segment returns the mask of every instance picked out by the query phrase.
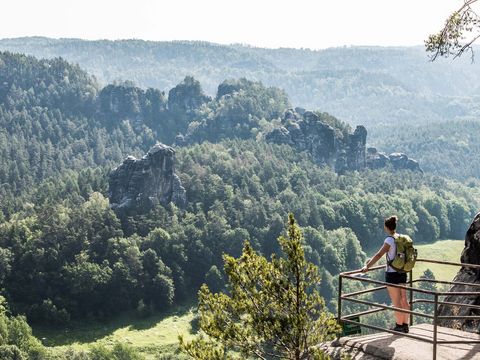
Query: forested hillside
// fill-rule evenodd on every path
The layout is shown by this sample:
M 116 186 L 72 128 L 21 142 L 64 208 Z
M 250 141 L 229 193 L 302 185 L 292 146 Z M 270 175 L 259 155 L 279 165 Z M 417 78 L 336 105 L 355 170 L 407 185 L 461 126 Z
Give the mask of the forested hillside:
M 130 80 L 142 88 L 153 87 L 166 91 L 176 85 L 187 75 L 192 75 L 199 80 L 209 95 L 214 96 L 218 84 L 228 78 L 245 78 L 262 81 L 266 85 L 285 89 L 294 105 L 312 109 L 321 109 L 354 125 L 360 123 L 365 125 L 386 124 L 397 122 L 412 124 L 450 120 L 457 118 L 470 118 L 478 112 L 479 81 L 480 75 L 478 64 L 472 64 L 467 57 L 454 61 L 439 59 L 434 63 L 430 63 L 422 47 L 365 47 L 335 48 L 318 51 L 303 49 L 266 49 L 237 45 L 226 46 L 204 42 L 177 41 L 173 42 L 154 42 L 135 40 L 113 41 L 86 41 L 75 39 L 20 38 L 0 40 L 0 49 L 50 58 L 60 56 L 81 66 L 94 75 L 105 85 L 115 80 Z
M 31 322 L 65 323 L 72 319 L 103 318 L 131 309 L 144 313 L 165 309 L 195 295 L 199 286 L 205 281 L 213 289 L 221 289 L 224 284 L 221 257 L 224 252 L 237 256 L 245 239 L 266 256 L 279 251 L 276 239 L 283 229 L 288 212 L 293 212 L 305 234 L 307 258 L 320 267 L 322 276 L 321 291 L 330 304 L 336 284 L 332 276 L 343 270 L 358 267 L 366 260 L 364 251 L 377 247 L 382 235 L 382 221 L 386 214 L 398 213 L 404 231 L 425 243 L 441 238 L 461 238 L 468 221 L 479 206 L 479 190 L 447 179 L 410 171 L 373 170 L 351 171 L 339 176 L 330 168 L 314 162 L 309 151 L 300 152 L 290 146 L 265 143 L 264 134 L 279 123 L 280 116 L 291 104 L 284 91 L 244 79 L 223 81 L 214 97 L 206 96 L 197 80 L 187 77 L 167 93 L 151 88 L 144 90 L 125 83 L 102 87 L 83 70 L 60 59 L 38 60 L 32 57 L 2 53 L 0 57 L 1 187 L 0 246 L 0 287 L 13 313 L 25 313 Z M 185 209 L 158 205 L 151 210 L 122 216 L 111 209 L 108 198 L 108 172 L 128 155 L 142 156 L 156 141 L 175 142 L 177 133 L 191 134 L 194 140 L 176 149 L 175 169 L 186 190 L 187 204 Z M 319 119 L 339 133 L 346 133 L 349 126 L 325 114 Z
M 141 155 L 159 140 L 171 145 L 178 133 L 195 134 L 201 120 L 207 125 L 204 132 L 196 135 L 196 141 L 207 140 L 217 140 L 234 136 L 249 138 L 269 123 L 265 120 L 278 117 L 289 105 L 289 101 L 282 89 L 268 88 L 259 83 L 245 80 L 223 82 L 219 87 L 219 95 L 213 99 L 203 93 L 200 83 L 191 77 L 187 77 L 179 84 L 170 90 L 168 94 L 152 88 L 145 90 L 126 84 L 111 85 L 101 88 L 95 80 L 77 66 L 73 66 L 60 59 L 38 61 L 32 57 L 1 53 L 0 58 L 0 149 L 2 156 L 0 162 L 1 208 L 5 214 L 11 214 L 23 200 L 18 197 L 33 190 L 32 186 L 43 180 L 58 176 L 68 170 L 79 170 L 91 166 L 106 166 L 110 168 L 119 163 L 127 155 Z M 205 132 L 210 127 L 214 129 L 210 132 Z
M 480 165 L 475 161 L 480 155 L 480 146 L 478 139 L 480 132 L 480 120 L 450 121 L 439 123 L 410 126 L 401 126 L 394 124 L 376 128 L 371 135 L 371 141 L 386 151 L 401 151 L 409 154 L 420 162 L 423 170 L 443 176 L 470 182 L 472 186 L 478 186 L 478 180 L 480 176 Z
M 141 110 L 145 125 L 156 131 L 155 126 L 161 124 L 162 132 L 145 135 L 141 142 L 160 140 L 171 144 L 178 131 L 184 133 L 193 116 L 192 112 L 177 106 L 176 117 L 160 116 L 153 119 L 151 114 L 176 108 L 173 100 L 168 104 L 168 92 L 192 74 L 204 91 L 198 92 L 197 105 L 209 97 L 215 99 L 221 83 L 228 79 L 246 78 L 261 81 L 266 87 L 271 86 L 285 90 L 285 94 L 279 96 L 277 110 L 285 104 L 287 95 L 292 105 L 329 112 L 351 125 L 366 124 L 370 134 L 369 144 L 385 151 L 402 151 L 420 162 L 424 171 L 461 180 L 480 176 L 480 172 L 470 160 L 480 155 L 473 138 L 478 131 L 478 83 L 480 75 L 477 64 L 466 57 L 454 61 L 441 59 L 431 64 L 422 47 L 402 48 L 363 47 L 335 48 L 318 51 L 303 49 L 267 49 L 236 45 L 226 46 L 203 42 L 153 42 L 132 40 L 118 41 L 87 41 L 72 39 L 21 38 L 0 40 L 0 48 L 47 58 L 60 56 L 86 69 L 98 79 L 88 78 L 83 96 L 92 96 L 114 80 L 118 86 L 105 87 L 103 101 L 106 105 L 109 96 L 123 92 L 121 103 L 130 108 L 107 111 L 104 118 L 125 114 L 137 116 L 134 108 L 149 107 Z M 118 148 L 115 144 L 107 145 L 105 157 L 118 162 L 127 152 L 138 155 L 149 148 L 138 144 L 132 148 Z M 232 116 L 233 104 L 224 101 L 223 105 L 211 107 L 203 115 L 203 119 L 213 115 L 227 117 Z M 98 150 L 102 158 L 102 147 L 94 145 L 101 138 L 108 142 L 102 131 L 94 131 L 88 147 Z M 78 135 L 70 134 L 78 140 L 68 154 L 71 162 L 79 148 L 85 147 Z M 116 136 L 124 137 L 128 130 L 119 126 L 115 131 Z M 21 168 L 9 171 L 22 173 L 21 181 L 28 182 L 29 175 L 25 175 Z M 258 132 L 265 123 L 259 122 L 248 128 Z M 248 86 L 248 98 L 260 88 Z M 66 159 L 58 159 L 55 166 L 60 167 Z M 77 159 L 76 163 L 80 168 L 86 159 Z M 260 102 L 252 114 L 266 105 Z M 131 82 L 143 89 L 133 90 Z M 249 107 L 247 100 L 240 107 Z M 147 92 L 148 87 L 160 89 Z M 74 106 L 92 106 L 82 103 Z M 229 89 L 228 81 L 223 88 Z

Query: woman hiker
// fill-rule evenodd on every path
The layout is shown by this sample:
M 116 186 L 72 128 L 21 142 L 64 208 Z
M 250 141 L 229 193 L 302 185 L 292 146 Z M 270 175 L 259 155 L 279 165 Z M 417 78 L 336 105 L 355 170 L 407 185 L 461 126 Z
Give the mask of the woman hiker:
M 366 272 L 371 267 L 386 253 L 387 261 L 385 276 L 385 282 L 392 284 L 406 285 L 407 279 L 407 274 L 398 272 L 388 265 L 390 260 L 395 258 L 396 251 L 395 238 L 396 234 L 397 216 L 392 216 L 384 220 L 384 230 L 388 235 L 385 239 L 383 245 L 371 259 L 367 261 L 366 265 L 362 268 L 362 272 Z M 395 307 L 410 310 L 409 304 L 407 298 L 406 289 L 387 286 L 387 290 L 392 302 Z M 395 315 L 396 325 L 391 330 L 407 333 L 409 332 L 409 314 L 401 312 L 395 311 Z

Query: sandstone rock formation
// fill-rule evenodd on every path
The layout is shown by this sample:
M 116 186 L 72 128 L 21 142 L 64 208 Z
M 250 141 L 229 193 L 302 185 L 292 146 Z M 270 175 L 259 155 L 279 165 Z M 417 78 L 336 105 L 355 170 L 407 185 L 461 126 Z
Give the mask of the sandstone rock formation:
M 461 263 L 476 264 L 480 264 L 480 212 L 474 218 L 465 236 L 465 246 L 460 259 Z M 469 316 L 471 315 L 480 316 L 480 310 L 471 308 L 446 305 L 439 306 L 439 315 L 444 316 Z M 480 333 L 480 321 L 476 321 L 460 319 L 440 321 L 440 325 L 472 332 L 476 332 Z M 457 274 L 453 281 L 480 285 L 480 269 L 475 269 L 462 267 Z M 445 297 L 444 301 L 449 302 L 454 302 L 473 305 L 480 305 L 480 296 L 466 296 L 450 295 Z M 465 292 L 480 291 L 480 286 L 459 285 L 455 285 L 450 288 L 449 292 Z
M 208 95 L 204 94 L 199 81 L 194 79 L 192 76 L 186 76 L 182 82 L 169 91 L 168 100 L 168 107 L 170 111 L 184 113 L 188 115 L 192 114 L 195 110 L 199 108 L 204 104 L 212 100 Z
M 385 167 L 389 162 L 389 158 L 386 154 L 382 152 L 378 152 L 376 148 L 372 147 L 367 148 L 366 162 L 367 166 L 371 169 L 377 169 Z
M 121 165 L 116 168 L 110 173 L 109 182 L 109 196 L 111 207 L 117 212 L 123 214 L 139 213 L 144 212 L 149 209 L 158 204 L 166 205 L 171 202 L 182 208 L 186 206 L 186 192 L 182 185 L 180 180 L 174 172 L 174 151 L 171 147 L 158 143 L 149 150 L 147 154 L 140 159 L 130 156 L 125 159 Z
M 422 171 L 416 161 L 408 158 L 405 154 L 395 153 L 388 156 L 382 153 L 378 153 L 375 148 L 370 148 L 366 151 L 367 130 L 362 126 L 357 126 L 353 133 L 348 133 L 344 130 L 335 128 L 323 121 L 316 113 L 299 108 L 286 110 L 282 118 L 282 123 L 280 127 L 276 128 L 266 135 L 266 140 L 273 143 L 290 145 L 301 151 L 308 151 L 312 156 L 314 161 L 319 164 L 324 164 L 333 168 L 336 172 L 341 174 L 349 170 L 361 170 L 367 168 L 380 168 L 390 165 L 396 169 L 407 169 L 415 171 Z
M 378 152 L 376 148 L 372 147 L 367 149 L 366 162 L 366 166 L 371 169 L 377 169 L 382 168 L 390 164 L 394 169 L 407 169 L 412 171 L 416 171 L 423 172 L 420 167 L 418 162 L 410 158 L 405 154 L 401 153 L 391 153 L 389 156 L 382 152 Z
M 365 149 L 367 130 L 362 126 L 358 126 L 353 134 L 349 134 L 344 136 L 331 126 L 320 120 L 319 116 L 310 111 L 298 112 L 289 108 L 284 114 L 282 121 L 283 126 L 275 129 L 266 135 L 266 141 L 281 144 L 288 144 L 302 151 L 306 150 L 310 153 L 316 163 L 328 165 L 336 170 L 337 172 L 342 173 L 346 170 L 356 170 L 365 168 Z

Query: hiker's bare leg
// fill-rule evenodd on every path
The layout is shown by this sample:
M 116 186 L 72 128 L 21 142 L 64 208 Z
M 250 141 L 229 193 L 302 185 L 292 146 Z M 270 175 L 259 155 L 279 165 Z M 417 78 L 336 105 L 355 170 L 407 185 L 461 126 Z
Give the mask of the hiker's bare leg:
M 402 308 L 401 295 L 400 289 L 395 287 L 387 286 L 387 290 L 391 300 L 392 300 L 393 306 L 400 308 Z M 394 312 L 396 321 L 397 324 L 402 324 L 404 319 L 404 314 L 400 312 L 396 311 Z
M 410 309 L 407 297 L 407 293 L 406 289 L 397 289 L 400 290 L 401 295 L 400 299 L 401 305 L 402 308 L 406 310 L 410 310 Z M 409 323 L 410 314 L 406 313 L 402 313 L 403 320 L 402 323 L 406 324 L 410 324 Z M 399 284 L 399 285 L 406 286 L 406 285 L 404 282 L 403 284 Z

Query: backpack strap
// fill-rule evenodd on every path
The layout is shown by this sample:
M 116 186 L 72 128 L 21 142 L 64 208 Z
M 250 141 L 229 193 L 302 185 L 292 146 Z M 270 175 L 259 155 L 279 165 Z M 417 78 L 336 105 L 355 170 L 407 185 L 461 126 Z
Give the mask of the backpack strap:
M 387 250 L 386 257 L 387 261 L 387 265 L 390 266 L 394 259 L 390 259 L 388 255 L 388 251 Z M 395 243 L 396 239 L 394 236 L 388 236 L 387 238 L 389 237 L 393 239 Z

